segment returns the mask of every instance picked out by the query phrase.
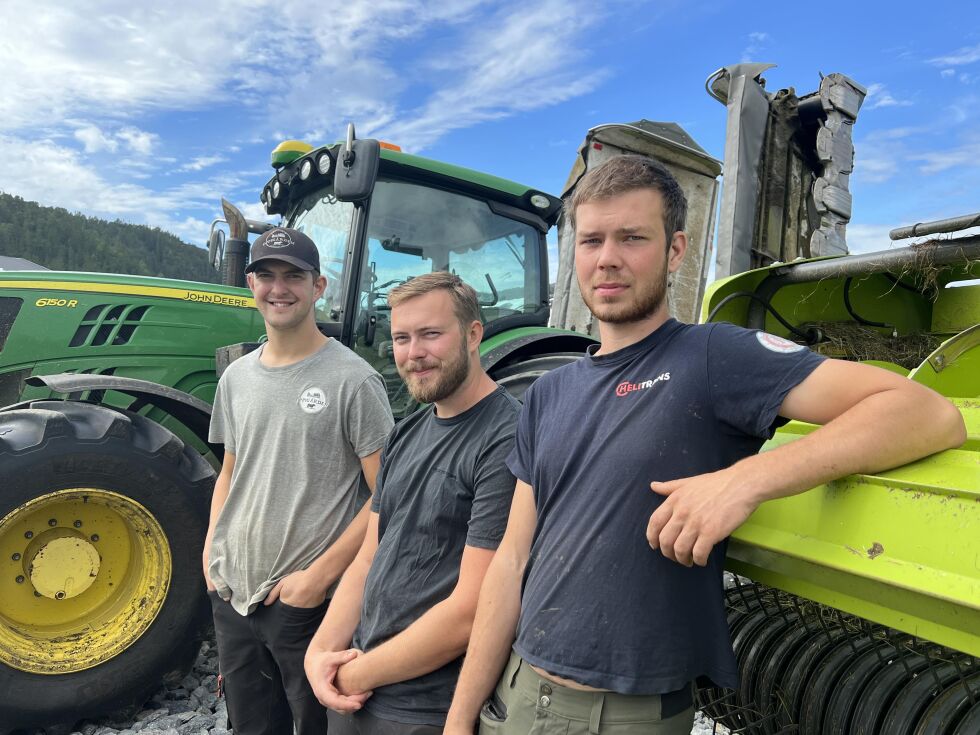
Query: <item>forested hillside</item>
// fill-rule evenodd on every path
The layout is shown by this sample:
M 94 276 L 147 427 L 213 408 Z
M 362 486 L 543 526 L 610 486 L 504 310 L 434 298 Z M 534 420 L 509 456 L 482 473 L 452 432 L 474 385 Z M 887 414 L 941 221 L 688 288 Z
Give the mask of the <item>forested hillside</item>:
M 146 275 L 215 282 L 218 275 L 208 266 L 206 251 L 159 229 L 117 221 L 111 222 L 68 212 L 61 208 L 46 207 L 0 192 L 0 255 L 25 258 L 50 269 Z

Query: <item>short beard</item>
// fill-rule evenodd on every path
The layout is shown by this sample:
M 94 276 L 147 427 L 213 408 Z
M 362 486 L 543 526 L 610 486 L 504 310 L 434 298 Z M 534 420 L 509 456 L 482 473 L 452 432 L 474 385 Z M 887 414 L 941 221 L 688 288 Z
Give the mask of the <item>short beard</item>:
M 614 304 L 598 302 L 593 296 L 591 289 L 581 289 L 583 300 L 590 311 L 599 321 L 609 324 L 627 324 L 643 321 L 658 311 L 666 299 L 668 279 L 666 269 L 662 280 L 653 284 L 646 290 L 636 292 L 631 300 L 625 303 L 618 303 Z
M 418 402 L 428 404 L 437 402 L 445 399 L 451 395 L 461 386 L 468 376 L 470 371 L 470 363 L 466 340 L 462 338 L 459 352 L 453 361 L 443 362 L 436 377 L 424 383 L 415 378 L 410 370 L 399 368 L 399 372 L 413 398 Z

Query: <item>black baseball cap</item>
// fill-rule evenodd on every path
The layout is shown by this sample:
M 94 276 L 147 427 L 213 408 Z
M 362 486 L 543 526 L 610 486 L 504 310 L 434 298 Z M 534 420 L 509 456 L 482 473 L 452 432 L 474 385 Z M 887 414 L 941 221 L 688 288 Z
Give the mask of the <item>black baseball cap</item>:
M 307 271 L 320 272 L 319 253 L 314 243 L 306 234 L 291 228 L 277 227 L 262 234 L 251 246 L 250 262 L 245 269 L 245 273 L 249 273 L 255 270 L 259 263 L 266 260 L 279 260 L 293 265 Z

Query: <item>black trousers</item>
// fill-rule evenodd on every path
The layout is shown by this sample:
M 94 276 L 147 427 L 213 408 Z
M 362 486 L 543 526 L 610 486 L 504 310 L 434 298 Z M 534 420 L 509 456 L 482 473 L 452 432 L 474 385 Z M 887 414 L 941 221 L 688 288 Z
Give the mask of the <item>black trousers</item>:
M 330 735 L 440 735 L 443 731 L 442 727 L 395 722 L 379 718 L 362 709 L 350 715 L 345 715 L 332 711 L 328 711 L 329 727 Z
M 214 592 L 208 592 L 212 605 L 220 669 L 223 679 L 229 721 L 236 735 L 292 735 L 295 727 L 295 735 L 325 735 L 327 726 L 326 711 L 316 698 L 307 680 L 304 669 L 304 659 L 307 647 L 324 616 L 328 601 L 315 608 L 296 608 L 277 601 L 270 606 L 260 605 L 249 616 L 242 616 Z

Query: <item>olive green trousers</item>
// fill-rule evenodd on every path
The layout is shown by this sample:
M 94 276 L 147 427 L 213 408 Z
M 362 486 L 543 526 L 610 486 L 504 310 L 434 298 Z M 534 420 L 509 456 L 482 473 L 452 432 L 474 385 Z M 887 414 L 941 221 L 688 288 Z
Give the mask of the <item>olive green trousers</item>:
M 692 687 L 663 695 L 635 696 L 604 692 L 590 692 L 567 688 L 540 676 L 516 654 L 512 653 L 493 698 L 484 705 L 480 717 L 479 735 L 689 735 L 692 729 L 694 712 Z

